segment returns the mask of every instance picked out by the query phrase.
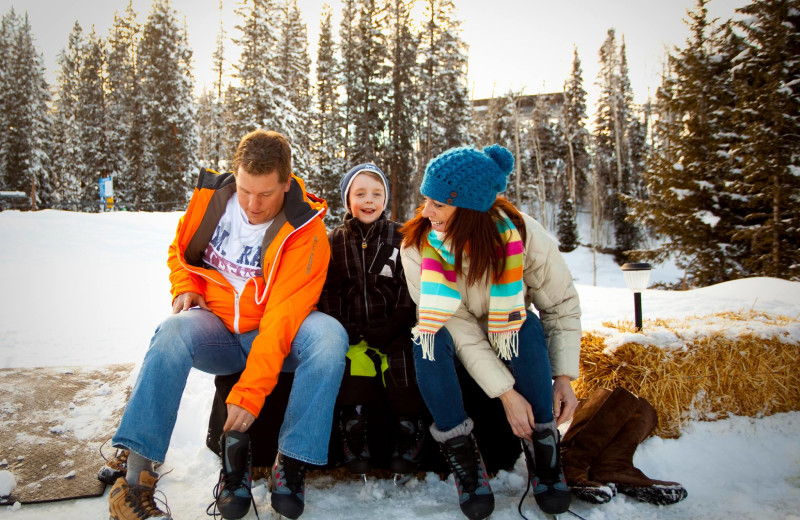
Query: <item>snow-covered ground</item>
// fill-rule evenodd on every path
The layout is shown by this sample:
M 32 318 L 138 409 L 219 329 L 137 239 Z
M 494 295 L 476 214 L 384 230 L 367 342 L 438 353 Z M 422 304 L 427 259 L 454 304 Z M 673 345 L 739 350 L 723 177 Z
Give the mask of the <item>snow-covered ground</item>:
M 85 214 L 49 211 L 0 213 L 0 368 L 51 366 L 94 366 L 115 363 L 140 363 L 156 325 L 171 311 L 165 254 L 180 215 L 176 213 L 126 213 Z M 587 519 L 800 519 L 800 411 L 757 419 L 738 417 L 716 422 L 692 423 L 679 439 L 650 438 L 636 451 L 635 464 L 651 477 L 682 482 L 690 496 L 675 506 L 650 506 L 620 495 L 601 507 L 575 501 L 571 509 Z M 432 473 L 399 489 L 390 482 L 373 480 L 367 485 L 318 479 L 309 483 L 305 519 L 462 519 L 452 480 L 442 481 Z M 207 420 L 213 394 L 213 377 L 194 371 L 188 383 L 165 466 L 172 471 L 160 483 L 176 519 L 204 519 L 218 473 L 218 459 L 205 446 Z M 757 310 L 800 318 L 800 283 L 758 277 L 685 292 L 647 290 L 643 295 L 644 319 L 701 316 L 722 311 Z M 633 319 L 633 299 L 618 267 L 607 257 L 598 255 L 597 286 L 593 286 L 594 272 L 591 252 L 581 248 L 566 255 L 582 300 L 584 330 L 604 330 L 602 323 Z M 107 518 L 106 497 L 37 505 L 0 507 L 0 518 L 20 519 Z M 491 482 L 498 502 L 492 520 L 518 519 L 517 504 L 525 486 L 524 462 L 519 460 L 513 472 L 502 472 Z M 683 274 L 673 266 L 656 266 L 650 281 L 674 283 Z M 263 480 L 253 489 L 262 518 L 268 518 L 268 498 Z M 522 508 L 528 518 L 545 518 L 529 497 Z M 796 327 L 789 332 L 797 344 L 800 333 Z M 246 519 L 257 518 L 252 510 Z

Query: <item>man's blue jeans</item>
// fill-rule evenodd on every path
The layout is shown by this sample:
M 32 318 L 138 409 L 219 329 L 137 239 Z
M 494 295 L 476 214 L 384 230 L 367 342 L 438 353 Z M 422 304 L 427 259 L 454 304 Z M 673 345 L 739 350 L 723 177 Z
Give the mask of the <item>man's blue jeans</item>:
M 216 375 L 232 374 L 243 370 L 257 330 L 241 334 L 231 333 L 217 316 L 208 311 L 196 308 L 170 316 L 159 325 L 152 339 L 118 429 L 112 440 L 114 447 L 129 449 L 146 458 L 158 462 L 164 461 L 176 420 L 181 399 L 191 367 Z M 321 312 L 313 311 L 302 323 L 291 345 L 291 351 L 283 366 L 283 372 L 294 372 L 294 380 L 279 436 L 279 451 L 285 455 L 311 464 L 326 465 L 334 405 L 343 374 L 348 341 L 346 332 L 337 320 Z
M 432 416 L 437 429 L 444 433 L 463 423 L 467 418 L 456 370 L 457 359 L 452 336 L 444 325 L 434 337 L 434 361 L 423 359 L 420 345 L 415 341 L 414 348 L 414 358 L 418 384 L 424 400 Z M 551 368 L 545 336 L 539 318 L 532 311 L 527 311 L 527 317 L 519 332 L 519 355 L 505 362 L 513 374 L 515 381 L 514 388 L 531 404 L 536 423 L 545 423 L 553 421 L 553 393 Z

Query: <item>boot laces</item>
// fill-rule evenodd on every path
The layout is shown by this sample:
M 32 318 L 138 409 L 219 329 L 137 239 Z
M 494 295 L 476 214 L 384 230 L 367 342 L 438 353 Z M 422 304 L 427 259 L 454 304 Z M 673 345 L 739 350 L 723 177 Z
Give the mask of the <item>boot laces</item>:
M 110 458 L 104 454 L 103 449 L 109 440 L 106 440 L 99 448 L 99 452 L 101 456 L 105 461 L 108 466 L 114 469 L 121 469 L 126 468 L 129 451 L 124 449 L 117 449 L 114 456 Z
M 304 493 L 304 489 L 306 466 L 301 462 L 285 456 L 280 459 L 277 473 L 274 477 L 279 483 L 285 486 L 289 489 L 291 493 Z
M 133 511 L 140 518 L 149 518 L 155 516 L 166 516 L 172 519 L 171 510 L 168 505 L 166 497 L 164 493 L 158 490 L 160 496 L 156 496 L 156 487 L 150 488 L 145 486 L 135 485 L 130 487 L 130 491 L 126 499 L 131 504 Z M 159 508 L 157 502 L 166 508 L 166 513 Z M 160 480 L 160 476 L 156 483 Z
M 479 470 L 479 453 L 474 442 L 468 441 L 460 445 L 454 446 L 445 445 L 446 456 L 456 477 L 456 481 L 465 492 L 471 493 L 478 488 L 480 479 Z

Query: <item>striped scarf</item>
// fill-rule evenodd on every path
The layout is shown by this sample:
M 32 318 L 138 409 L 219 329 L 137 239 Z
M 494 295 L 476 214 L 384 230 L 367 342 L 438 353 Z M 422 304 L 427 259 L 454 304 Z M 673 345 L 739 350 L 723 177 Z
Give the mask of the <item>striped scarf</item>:
M 518 332 L 526 317 L 522 277 L 523 273 L 523 245 L 519 232 L 507 216 L 503 215 L 503 219 L 496 222 L 505 247 L 506 262 L 504 271 L 497 282 L 491 283 L 488 322 L 489 341 L 503 359 L 518 355 Z M 423 246 L 422 253 L 419 316 L 419 322 L 415 330 L 415 337 L 422 345 L 423 357 L 433 361 L 433 338 L 436 333 L 460 306 L 461 297 L 457 287 L 457 274 L 454 267 L 454 256 L 433 229 L 428 236 L 428 243 Z

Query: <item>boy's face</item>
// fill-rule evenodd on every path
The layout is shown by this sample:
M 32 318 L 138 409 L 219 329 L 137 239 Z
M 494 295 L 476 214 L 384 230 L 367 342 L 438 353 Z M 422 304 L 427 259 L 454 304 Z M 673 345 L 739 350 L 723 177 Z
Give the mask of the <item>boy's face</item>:
M 291 177 L 287 183 L 280 183 L 277 171 L 264 175 L 251 175 L 240 165 L 236 177 L 237 198 L 240 205 L 246 214 L 250 224 L 262 224 L 271 220 L 279 213 L 283 206 L 285 193 L 289 191 L 291 183 Z
M 348 196 L 348 200 L 351 212 L 355 218 L 365 224 L 370 224 L 376 221 L 383 212 L 385 201 L 385 189 L 383 183 L 369 175 L 361 173 L 356 176 L 352 181 Z

